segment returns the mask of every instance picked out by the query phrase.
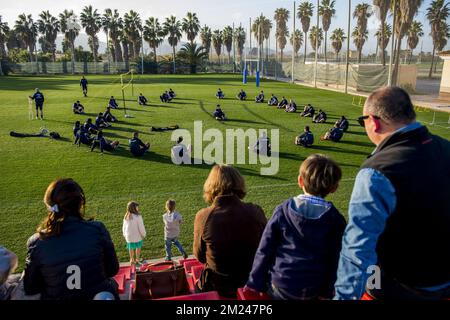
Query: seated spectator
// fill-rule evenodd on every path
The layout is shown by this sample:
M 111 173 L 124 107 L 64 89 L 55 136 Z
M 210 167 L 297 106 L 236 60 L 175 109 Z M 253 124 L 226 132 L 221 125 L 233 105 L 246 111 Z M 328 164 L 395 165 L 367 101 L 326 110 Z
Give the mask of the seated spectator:
M 118 109 L 119 107 L 119 106 L 116 101 L 114 97 L 112 95 L 111 98 L 110 98 L 108 106 L 112 108 L 113 109 Z
M 166 103 L 170 102 L 172 99 L 166 90 L 160 97 L 161 102 Z
M 241 89 L 237 96 L 238 99 L 242 101 L 246 100 L 247 96 L 246 92 L 245 91 Z
M 82 114 L 86 113 L 84 111 L 84 106 L 79 102 L 81 101 L 77 101 L 73 104 L 73 108 L 72 109 L 74 114 Z
M 104 114 L 100 112 L 96 118 L 95 122 L 95 126 L 100 129 L 105 128 L 111 127 L 111 126 L 105 119 L 103 115 Z
M 176 165 L 185 164 L 191 164 L 191 146 L 190 144 L 187 148 L 183 143 L 183 137 L 179 137 L 177 140 L 176 144 L 172 147 L 171 152 L 171 156 L 173 163 L 178 164 Z
M 278 106 L 278 104 L 279 102 L 277 97 L 273 94 L 272 93 L 270 100 L 269 98 L 268 105 L 271 106 Z
M 117 149 L 119 145 L 119 141 L 115 141 L 111 142 L 104 138 L 104 137 L 102 130 L 98 131 L 97 137 L 93 140 L 91 148 L 91 153 L 97 146 L 100 147 L 100 148 L 102 155 L 104 151 L 112 152 Z
M 88 118 L 84 124 L 83 126 L 86 132 L 88 132 L 92 134 L 96 134 L 99 129 L 97 126 L 92 123 L 92 119 L 90 118 Z
M 92 300 L 99 292 L 111 292 L 118 301 L 117 283 L 111 278 L 119 272 L 119 265 L 114 246 L 108 231 L 101 222 L 85 220 L 83 216 L 85 205 L 85 195 L 81 187 L 73 179 L 58 179 L 50 184 L 45 193 L 44 202 L 48 211 L 48 215 L 38 228 L 37 233 L 30 237 L 27 244 L 28 249 L 23 278 L 24 291 L 26 295 L 32 295 L 41 294 L 41 300 Z M 78 272 L 81 277 L 81 283 L 73 282 L 74 272 Z M 74 288 L 71 284 L 80 286 Z
M 314 108 L 311 104 L 308 104 L 304 107 L 304 111 L 299 115 L 302 117 L 313 117 L 315 113 L 315 109 Z
M 258 244 L 267 221 L 263 211 L 259 206 L 241 201 L 246 195 L 245 181 L 241 174 L 234 168 L 228 165 L 215 165 L 211 171 L 204 185 L 204 199 L 211 205 L 207 208 L 202 209 L 195 215 L 193 253 L 198 260 L 206 265 L 196 286 L 198 291 L 218 291 L 221 297 L 235 298 L 237 289 L 244 286 L 248 278 Z
M 175 98 L 176 96 L 175 92 L 171 89 L 173 88 L 170 88 L 168 93 L 171 100 Z
M 264 93 L 262 90 L 259 95 L 255 97 L 255 102 L 258 103 L 264 103 Z
M 138 97 L 138 104 L 141 105 L 147 105 L 148 100 L 147 99 L 141 92 L 140 95 Z
M 349 127 L 349 123 L 348 119 L 344 116 L 342 116 L 338 121 L 337 119 L 336 125 L 346 133 Z
M 82 144 L 86 145 L 91 146 L 94 139 L 90 136 L 90 132 L 86 129 L 86 126 L 81 126 L 79 130 L 77 132 L 75 136 L 75 139 L 74 144 L 78 145 L 79 146 Z M 75 133 L 75 127 L 74 129 L 74 135 Z
M 117 120 L 117 118 L 116 117 L 112 115 L 111 110 L 111 109 L 108 105 L 107 109 L 103 115 L 104 120 L 107 122 L 116 122 Z
M 310 130 L 310 126 L 306 126 L 303 133 L 297 137 L 296 136 L 295 143 L 295 144 L 301 146 L 305 147 L 309 147 L 313 145 L 314 141 L 314 136 Z
M 150 143 L 146 143 L 146 144 L 139 139 L 139 133 L 134 131 L 133 138 L 129 140 L 129 144 L 130 150 L 133 156 L 138 157 L 143 156 L 150 148 Z
M 262 134 L 260 137 L 259 137 L 256 143 L 253 147 L 253 151 L 259 154 L 266 156 L 270 156 L 271 154 L 271 147 L 270 140 L 267 136 L 267 134 L 264 130 Z
M 329 140 L 334 142 L 338 142 L 342 139 L 343 135 L 343 130 L 339 128 L 339 127 L 335 125 L 334 127 L 327 132 L 325 134 L 322 138 L 321 136 L 321 140 Z
M 327 117 L 326 113 L 322 110 L 320 108 L 318 114 L 313 117 L 313 122 L 316 123 L 325 123 L 327 119 Z
M 286 107 L 289 103 L 287 99 L 283 96 L 282 100 L 280 101 L 278 105 L 278 109 L 285 109 Z
M 216 94 L 216 97 L 219 99 L 224 99 L 225 97 L 225 96 L 222 90 L 220 89 L 222 88 L 219 88 Z
M 295 113 L 297 110 L 297 106 L 295 102 L 291 99 L 289 103 L 286 107 L 285 111 L 288 113 Z
M 329 299 L 333 297 L 342 238 L 346 225 L 346 221 L 332 203 L 325 200 L 327 195 L 336 191 L 342 175 L 341 170 L 336 162 L 324 155 L 312 155 L 302 163 L 297 183 L 304 193 L 286 201 L 276 208 L 265 229 L 254 260 L 252 269 L 245 289 L 268 293 L 273 299 L 292 300 L 308 300 Z
M 16 255 L 12 252 L 1 246 L 0 247 L 0 301 L 9 300 L 13 291 L 17 288 L 19 279 L 14 280 L 10 279 L 10 275 L 14 272 L 18 265 L 18 259 Z
M 217 105 L 215 112 L 213 113 L 213 117 L 217 120 L 221 121 L 225 121 L 226 119 L 225 113 L 222 110 L 220 106 L 221 105 Z

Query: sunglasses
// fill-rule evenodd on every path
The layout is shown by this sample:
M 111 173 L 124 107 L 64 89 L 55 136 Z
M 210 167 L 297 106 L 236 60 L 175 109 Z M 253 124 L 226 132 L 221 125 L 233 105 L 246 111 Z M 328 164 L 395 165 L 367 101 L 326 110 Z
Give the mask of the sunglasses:
M 357 117 L 357 121 L 361 127 L 365 127 L 365 120 L 369 119 L 371 116 L 372 115 L 365 115 L 367 116 L 362 116 L 358 118 Z M 377 116 L 372 116 L 374 118 L 380 120 L 381 118 Z

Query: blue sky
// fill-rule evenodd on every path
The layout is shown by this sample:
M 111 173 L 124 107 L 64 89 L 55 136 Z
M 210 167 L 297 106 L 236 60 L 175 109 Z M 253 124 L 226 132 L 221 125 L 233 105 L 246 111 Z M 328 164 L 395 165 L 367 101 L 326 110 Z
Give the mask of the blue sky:
M 0 8 L 0 14 L 11 26 L 19 13 L 32 13 L 35 18 L 40 11 L 49 9 L 51 13 L 56 15 L 66 9 L 72 9 L 76 12 L 80 12 L 83 6 L 91 4 L 102 12 L 106 8 L 117 8 L 122 14 L 131 9 L 138 11 L 144 19 L 154 15 L 162 20 L 167 16 L 173 14 L 180 18 L 184 17 L 187 11 L 192 11 L 197 13 L 202 24 L 206 24 L 215 29 L 230 25 L 234 22 L 236 26 L 241 24 L 248 29 L 249 18 L 255 18 L 261 13 L 273 19 L 274 10 L 279 7 L 289 8 L 292 17 L 293 1 L 289 0 L 189 0 L 89 0 L 67 1 L 42 0 L 38 1 L 32 0 L 21 0 L 14 3 L 14 6 Z M 336 0 L 337 13 L 333 19 L 330 31 L 336 28 L 341 27 L 347 30 L 347 0 Z M 432 43 L 429 36 L 430 28 L 425 16 L 427 7 L 432 0 L 425 0 L 416 19 L 423 22 L 425 35 L 423 39 L 423 51 L 431 51 Z M 373 36 L 379 24 L 376 18 L 372 17 L 369 22 L 370 37 L 364 51 L 375 51 L 376 43 Z M 353 0 L 353 8 L 363 0 Z M 271 41 L 271 47 L 275 47 L 274 37 Z M 292 21 L 289 21 L 289 29 L 292 30 Z M 101 34 L 100 39 L 105 41 L 105 35 Z M 420 50 L 421 42 L 416 49 Z M 300 27 L 298 19 L 296 27 Z M 356 21 L 352 20 L 352 28 Z M 364 2 L 373 3 L 370 0 Z M 316 0 L 310 1 L 315 4 Z

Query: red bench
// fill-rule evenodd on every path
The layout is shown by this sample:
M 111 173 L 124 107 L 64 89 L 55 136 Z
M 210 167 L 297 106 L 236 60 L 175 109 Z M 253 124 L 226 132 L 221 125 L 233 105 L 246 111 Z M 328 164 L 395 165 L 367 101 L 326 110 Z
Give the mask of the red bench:
M 157 299 L 155 300 L 179 300 L 183 301 L 194 300 L 220 300 L 220 297 L 217 291 L 211 291 L 209 292 L 202 293 L 187 295 L 179 296 Z

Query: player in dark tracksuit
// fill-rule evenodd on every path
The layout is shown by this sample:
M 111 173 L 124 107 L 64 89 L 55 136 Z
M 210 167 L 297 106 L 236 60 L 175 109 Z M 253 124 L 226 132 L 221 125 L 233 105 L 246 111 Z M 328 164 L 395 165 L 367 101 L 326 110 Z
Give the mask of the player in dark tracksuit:
M 83 75 L 80 81 L 80 86 L 82 89 L 84 96 L 87 97 L 88 87 L 88 82 L 87 80 Z
M 38 111 L 40 110 L 41 112 L 41 118 L 43 121 L 43 112 L 44 96 L 39 90 L 37 87 L 33 96 L 30 96 L 31 99 L 35 101 L 36 109 L 36 119 L 40 118 L 39 117 Z

